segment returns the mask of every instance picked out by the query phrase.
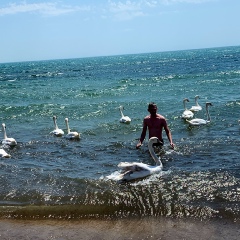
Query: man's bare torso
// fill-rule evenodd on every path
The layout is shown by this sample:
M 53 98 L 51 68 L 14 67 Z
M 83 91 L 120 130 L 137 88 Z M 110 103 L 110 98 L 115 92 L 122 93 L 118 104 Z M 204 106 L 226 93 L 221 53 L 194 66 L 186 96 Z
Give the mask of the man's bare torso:
M 164 117 L 159 114 L 158 114 L 154 117 L 150 115 L 144 118 L 144 126 L 145 124 L 148 128 L 149 134 L 149 138 L 154 137 L 158 137 L 159 140 L 162 141 L 162 131 L 163 129 L 166 125 L 166 121 Z

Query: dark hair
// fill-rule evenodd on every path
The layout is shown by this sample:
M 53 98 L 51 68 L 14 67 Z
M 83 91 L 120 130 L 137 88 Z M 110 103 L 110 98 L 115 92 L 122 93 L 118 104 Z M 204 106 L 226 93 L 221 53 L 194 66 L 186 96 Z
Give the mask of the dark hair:
M 154 102 L 150 102 L 148 106 L 148 110 L 152 109 L 153 107 L 157 107 L 157 106 Z

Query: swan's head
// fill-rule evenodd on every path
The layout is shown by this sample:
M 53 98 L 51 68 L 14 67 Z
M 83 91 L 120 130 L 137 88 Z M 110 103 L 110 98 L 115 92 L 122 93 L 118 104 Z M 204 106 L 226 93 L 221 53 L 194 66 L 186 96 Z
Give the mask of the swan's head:
M 53 116 L 53 120 L 56 120 L 58 118 L 55 116 Z
M 184 98 L 183 100 L 184 104 L 185 102 L 189 102 L 189 99 L 188 98 Z
M 65 118 L 65 122 L 68 122 L 68 118 Z
M 211 106 L 212 106 L 214 105 L 210 102 L 206 102 L 206 107 Z
M 124 107 L 123 106 L 119 106 L 119 110 L 124 110 Z
M 197 96 L 196 94 L 195 99 L 199 99 L 200 98 L 198 94 Z
M 2 123 L 2 127 L 5 128 L 6 128 L 6 127 L 5 123 Z
M 152 148 L 153 144 L 162 144 L 158 138 L 156 137 L 151 137 L 149 140 L 149 144 Z

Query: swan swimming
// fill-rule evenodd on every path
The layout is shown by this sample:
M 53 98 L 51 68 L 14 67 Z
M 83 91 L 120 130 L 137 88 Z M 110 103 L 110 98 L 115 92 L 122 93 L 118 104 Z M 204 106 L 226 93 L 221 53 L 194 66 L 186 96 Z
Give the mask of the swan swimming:
M 7 137 L 6 130 L 6 126 L 3 122 L 2 125 L 2 126 L 4 137 L 2 141 L 3 146 L 4 145 L 15 146 L 17 145 L 17 141 L 13 138 L 11 138 Z
M 157 137 L 153 137 L 149 139 L 148 145 L 149 151 L 156 164 L 157 165 L 153 166 L 144 163 L 134 162 L 120 162 L 117 166 L 122 170 L 122 174 L 118 175 L 116 180 L 123 181 L 130 181 L 132 180 L 146 177 L 156 173 L 160 173 L 161 172 L 163 167 L 160 157 L 158 157 L 154 151 L 153 144 L 155 143 L 159 143 L 159 139 Z
M 7 153 L 4 149 L 0 149 L 0 157 L 3 158 L 10 158 L 11 156 L 11 155 Z
M 119 109 L 121 114 L 120 123 L 124 123 L 129 124 L 131 121 L 130 117 L 126 116 L 124 116 L 123 111 L 124 107 L 123 109 L 123 106 L 120 106 Z
M 72 132 L 71 132 L 69 127 L 68 118 L 65 118 L 65 121 L 67 129 L 67 135 L 65 136 L 67 139 L 74 140 L 79 140 L 80 138 L 80 134 L 77 132 L 76 131 Z
M 54 130 L 49 133 L 52 134 L 58 137 L 62 137 L 60 136 L 64 135 L 64 131 L 63 130 L 58 128 L 57 123 L 57 117 L 55 116 L 53 116 L 53 120 L 55 128 Z
M 198 111 L 202 110 L 202 108 L 198 103 L 199 95 L 196 95 L 195 98 L 195 103 L 196 105 L 191 107 L 189 110 L 194 112 L 198 112 Z
M 197 118 L 195 119 L 190 120 L 186 120 L 191 126 L 195 126 L 204 125 L 208 123 L 210 123 L 211 120 L 208 108 L 210 106 L 212 106 L 212 103 L 208 102 L 207 101 L 206 106 L 207 120 Z
M 187 119 L 189 119 L 193 117 L 194 115 L 194 113 L 186 108 L 186 102 L 189 102 L 189 99 L 185 98 L 183 99 L 184 111 L 182 114 L 182 118 Z

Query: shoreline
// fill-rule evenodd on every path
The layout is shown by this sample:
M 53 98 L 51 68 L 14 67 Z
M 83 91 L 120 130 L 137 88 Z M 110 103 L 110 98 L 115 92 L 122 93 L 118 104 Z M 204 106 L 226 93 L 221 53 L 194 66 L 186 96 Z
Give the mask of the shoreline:
M 171 240 L 176 239 L 183 239 L 220 240 L 227 239 L 232 240 L 239 239 L 240 233 L 240 225 L 238 222 L 234 223 L 226 220 L 204 220 L 204 221 L 188 219 L 154 218 L 146 218 L 142 219 L 132 219 L 110 220 L 29 220 L 16 220 L 0 219 L 0 240 L 31 239 L 38 240 L 45 239 L 67 239 L 76 240 L 83 239 L 87 240 L 94 239 L 102 239 L 106 240 L 115 239 L 130 239 L 134 240 L 141 239 L 167 239 Z

